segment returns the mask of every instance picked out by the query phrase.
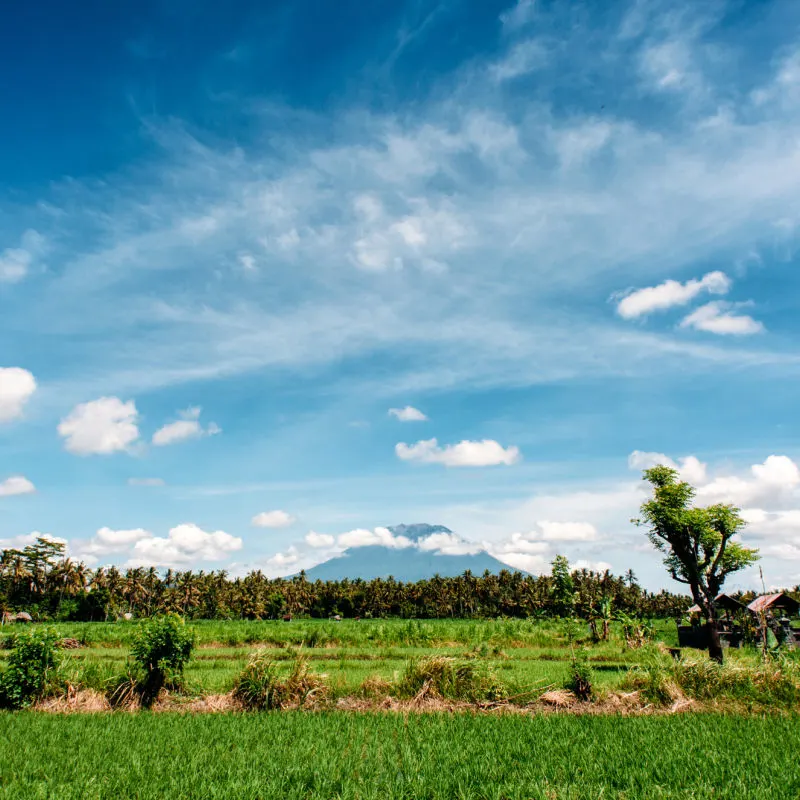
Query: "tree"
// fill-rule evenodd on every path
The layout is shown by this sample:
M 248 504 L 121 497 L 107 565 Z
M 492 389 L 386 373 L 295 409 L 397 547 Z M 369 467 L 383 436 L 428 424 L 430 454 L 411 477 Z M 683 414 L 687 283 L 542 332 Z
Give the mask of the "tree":
M 718 504 L 705 507 L 692 506 L 695 489 L 687 482 L 679 480 L 678 472 L 670 467 L 659 465 L 644 471 L 643 478 L 652 485 L 655 495 L 641 506 L 642 519 L 632 520 L 635 524 L 648 527 L 647 535 L 653 545 L 665 555 L 664 564 L 673 579 L 689 586 L 694 601 L 701 609 L 706 620 L 710 657 L 721 664 L 724 659 L 720 642 L 715 601 L 727 576 L 752 564 L 759 559 L 757 550 L 748 548 L 732 539 L 746 524 L 739 513 L 739 509 L 729 504 Z
M 575 595 L 574 582 L 569 567 L 569 562 L 565 556 L 557 555 L 551 564 L 552 568 L 551 574 L 552 580 L 552 598 L 555 612 L 563 616 L 572 614 L 575 604 Z

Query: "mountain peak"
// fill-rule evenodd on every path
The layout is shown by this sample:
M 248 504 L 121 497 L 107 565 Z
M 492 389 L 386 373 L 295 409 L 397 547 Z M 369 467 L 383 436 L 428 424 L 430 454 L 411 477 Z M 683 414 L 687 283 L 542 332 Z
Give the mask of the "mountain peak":
M 425 546 L 426 540 L 433 535 L 444 535 L 467 542 L 444 525 L 412 524 L 402 524 L 386 528 L 395 537 L 404 537 L 407 541 L 403 547 L 392 547 L 381 545 L 367 545 L 350 547 L 337 556 L 306 570 L 307 580 L 327 580 L 387 578 L 391 576 L 400 581 L 411 582 L 430 578 L 437 574 L 443 577 L 459 576 L 468 570 L 477 576 L 487 571 L 496 574 L 503 570 L 514 569 L 492 556 L 478 545 L 463 552 L 441 552 Z
M 416 523 L 412 524 L 401 524 L 387 528 L 396 536 L 403 536 L 412 541 L 416 542 L 433 534 L 439 533 L 452 534 L 452 531 L 446 527 L 441 525 L 431 525 L 424 523 Z

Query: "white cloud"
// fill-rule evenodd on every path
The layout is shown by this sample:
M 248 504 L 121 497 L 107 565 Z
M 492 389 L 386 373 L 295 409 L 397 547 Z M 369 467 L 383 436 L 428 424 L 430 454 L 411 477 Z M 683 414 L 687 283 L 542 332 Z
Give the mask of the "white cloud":
M 191 439 L 218 434 L 222 430 L 212 421 L 204 430 L 199 421 L 201 407 L 191 407 L 179 413 L 182 419 L 166 424 L 154 433 L 152 440 L 154 446 L 164 446 Z
M 110 396 L 77 405 L 68 416 L 62 419 L 58 427 L 58 433 L 65 441 L 65 447 L 68 451 L 78 455 L 105 454 L 127 450 L 139 438 L 138 415 L 134 401 L 124 402 L 117 397 Z
M 499 560 L 514 569 L 519 570 L 533 574 L 542 574 L 549 571 L 549 559 L 546 557 L 521 551 L 493 552 L 491 553 Z
M 519 449 L 515 446 L 503 447 L 495 440 L 470 441 L 466 440 L 454 445 L 439 446 L 436 437 L 428 440 L 422 440 L 413 445 L 398 443 L 395 448 L 397 457 L 402 460 L 426 463 L 440 463 L 450 467 L 474 467 L 500 465 L 511 465 L 517 463 L 521 457 Z
M 703 305 L 684 318 L 680 324 L 682 328 L 690 327 L 702 331 L 723 335 L 750 335 L 762 332 L 764 328 L 763 324 L 747 315 L 734 314 L 729 311 L 736 307 L 731 304 L 715 301 Z
M 562 522 L 542 521 L 538 523 L 541 533 L 529 534 L 532 538 L 550 542 L 584 542 L 597 540 L 598 535 L 595 526 L 587 522 Z
M 428 417 L 421 411 L 411 406 L 406 406 L 403 408 L 393 408 L 389 409 L 389 415 L 393 416 L 401 422 L 428 421 Z
M 418 549 L 424 552 L 432 552 L 443 555 L 471 555 L 480 552 L 484 549 L 483 545 L 479 543 L 467 540 L 455 533 L 434 533 L 420 540 L 417 544 Z
M 211 562 L 223 560 L 233 552 L 240 550 L 243 545 L 242 539 L 231 535 L 223 531 L 206 532 L 193 523 L 184 523 L 171 529 L 166 538 L 152 536 L 138 539 L 134 545 L 132 554 L 127 563 L 130 566 L 151 566 L 178 567 L 196 564 L 200 562 Z
M 705 483 L 708 479 L 707 470 L 707 465 L 694 456 L 681 457 L 678 463 L 663 453 L 641 451 L 635 450 L 628 456 L 628 465 L 630 469 L 642 470 L 659 465 L 667 466 L 678 470 L 681 479 L 695 486 Z
M 578 570 L 585 569 L 599 573 L 612 570 L 612 565 L 606 561 L 598 560 L 594 560 L 578 559 L 570 564 L 572 570 Z
M 0 253 L 0 283 L 15 283 L 21 281 L 27 274 L 29 270 L 35 263 L 44 250 L 45 244 L 44 237 L 34 230 L 27 230 L 22 237 L 21 246 L 17 248 L 7 248 Z
M 337 537 L 337 545 L 341 548 L 361 547 L 378 545 L 394 549 L 404 549 L 415 546 L 413 542 L 405 536 L 396 536 L 385 527 L 378 527 L 373 530 L 363 529 L 357 529 L 341 534 Z
M 9 421 L 21 416 L 25 405 L 36 390 L 37 386 L 34 376 L 27 370 L 17 367 L 0 367 L 0 423 Z
M 148 477 L 140 478 L 133 477 L 128 479 L 127 483 L 131 486 L 148 487 L 161 487 L 166 485 L 166 483 L 163 479 L 155 477 L 149 478 Z
M 335 544 L 335 537 L 331 535 L 318 533 L 310 530 L 303 539 L 311 548 L 332 548 Z
M 617 303 L 617 314 L 626 319 L 631 319 L 676 306 L 685 305 L 705 291 L 714 294 L 726 294 L 730 289 L 731 281 L 723 272 L 716 271 L 705 274 L 699 281 L 695 279 L 682 283 L 670 279 L 661 284 L 633 291 L 627 294 Z
M 751 465 L 749 479 L 733 475 L 721 475 L 698 489 L 697 498 L 706 502 L 729 502 L 741 506 L 764 505 L 768 508 L 780 507 L 797 501 L 796 493 L 800 486 L 800 470 L 793 460 L 783 455 L 769 455 L 762 464 Z
M 276 569 L 279 573 L 287 567 L 297 565 L 300 559 L 299 553 L 296 547 L 290 546 L 285 553 L 280 552 L 269 558 L 267 562 L 269 566 Z
M 154 538 L 153 533 L 142 528 L 117 530 L 106 527 L 101 527 L 89 542 L 80 549 L 81 553 L 97 556 L 106 554 L 123 552 L 140 541 Z
M 33 483 L 23 476 L 12 476 L 0 482 L 0 497 L 22 495 L 35 493 L 36 489 Z
M 253 255 L 248 253 L 244 253 L 239 255 L 239 262 L 245 271 L 252 271 L 256 270 L 256 261 Z
M 251 520 L 251 524 L 256 527 L 269 528 L 280 528 L 292 525 L 297 520 L 293 515 L 281 510 L 274 510 L 257 513 Z
M 63 538 L 54 536 L 48 533 L 43 533 L 38 531 L 34 531 L 29 534 L 6 538 L 0 538 L 0 550 L 7 549 L 22 549 L 36 544 L 37 539 L 41 538 L 51 542 L 67 545 L 69 544 L 68 540 Z
M 499 60 L 489 65 L 488 73 L 492 80 L 498 83 L 516 78 L 542 68 L 548 63 L 549 58 L 548 51 L 542 43 L 536 40 L 527 40 L 516 44 Z

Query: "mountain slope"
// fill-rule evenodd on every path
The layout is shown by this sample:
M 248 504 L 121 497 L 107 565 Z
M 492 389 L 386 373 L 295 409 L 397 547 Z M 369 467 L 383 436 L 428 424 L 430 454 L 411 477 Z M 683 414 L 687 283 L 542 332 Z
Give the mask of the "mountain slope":
M 459 576 L 468 570 L 477 576 L 488 570 L 492 573 L 513 569 L 484 551 L 462 554 L 446 554 L 419 547 L 430 537 L 438 534 L 456 538 L 462 542 L 466 542 L 444 526 L 435 526 L 424 524 L 394 526 L 388 529 L 396 536 L 403 536 L 414 544 L 401 549 L 376 545 L 349 548 L 341 554 L 306 571 L 307 580 L 331 581 L 360 578 L 366 580 L 392 577 L 398 581 L 411 582 L 430 578 L 437 574 L 443 577 Z

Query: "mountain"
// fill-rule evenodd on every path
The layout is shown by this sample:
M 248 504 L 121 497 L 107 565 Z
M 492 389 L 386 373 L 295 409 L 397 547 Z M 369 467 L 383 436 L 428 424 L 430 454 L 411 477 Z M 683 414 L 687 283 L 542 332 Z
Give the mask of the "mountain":
M 413 582 L 430 578 L 437 574 L 443 577 L 459 576 L 468 570 L 478 576 L 487 570 L 492 573 L 513 569 L 481 549 L 476 552 L 477 545 L 464 539 L 442 525 L 413 524 L 392 526 L 388 530 L 401 546 L 393 547 L 376 544 L 349 548 L 341 554 L 306 571 L 307 580 L 331 581 L 360 578 L 366 580 L 392 577 L 401 582 Z M 458 553 L 459 548 L 470 552 Z

